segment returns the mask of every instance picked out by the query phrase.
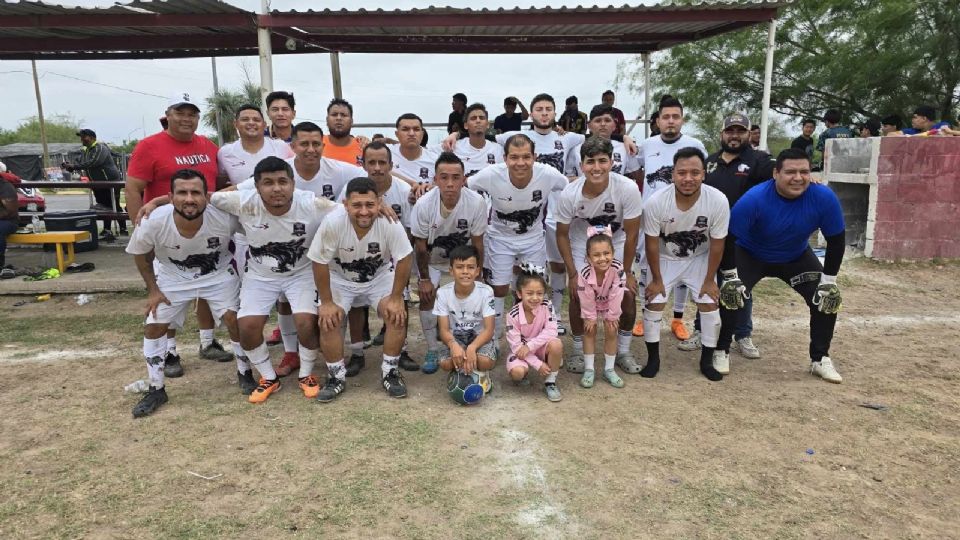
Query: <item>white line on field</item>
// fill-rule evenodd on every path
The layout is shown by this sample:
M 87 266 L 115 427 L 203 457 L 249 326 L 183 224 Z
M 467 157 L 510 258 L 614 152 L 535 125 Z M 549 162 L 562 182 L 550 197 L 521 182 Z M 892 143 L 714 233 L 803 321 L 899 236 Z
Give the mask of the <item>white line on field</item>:
M 6 364 L 49 363 L 68 360 L 72 360 L 98 358 L 110 358 L 116 355 L 118 351 L 114 349 L 82 350 L 36 351 L 32 351 L 13 348 L 5 348 L 0 351 L 0 363 Z

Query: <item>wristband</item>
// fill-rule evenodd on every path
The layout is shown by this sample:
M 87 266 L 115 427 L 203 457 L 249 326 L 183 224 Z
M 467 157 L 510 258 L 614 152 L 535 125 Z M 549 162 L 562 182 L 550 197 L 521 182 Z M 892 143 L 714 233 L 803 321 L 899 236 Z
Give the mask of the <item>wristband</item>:
M 830 284 L 835 285 L 837 281 L 837 276 L 833 274 L 833 276 L 821 273 L 820 284 Z

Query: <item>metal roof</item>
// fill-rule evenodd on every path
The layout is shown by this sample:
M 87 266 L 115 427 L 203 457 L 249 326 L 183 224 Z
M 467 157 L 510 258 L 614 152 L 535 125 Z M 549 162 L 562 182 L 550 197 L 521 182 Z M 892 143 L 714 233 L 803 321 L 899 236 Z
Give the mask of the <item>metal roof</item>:
M 274 55 L 325 51 L 395 53 L 629 53 L 649 52 L 770 21 L 787 2 L 762 0 L 720 1 L 652 6 L 484 9 L 437 7 L 403 10 L 369 10 L 275 11 L 262 16 L 217 0 L 139 0 L 103 8 L 73 8 L 34 1 L 0 2 L 0 59 L 163 58 L 197 56 L 258 55 L 256 27 L 270 28 Z

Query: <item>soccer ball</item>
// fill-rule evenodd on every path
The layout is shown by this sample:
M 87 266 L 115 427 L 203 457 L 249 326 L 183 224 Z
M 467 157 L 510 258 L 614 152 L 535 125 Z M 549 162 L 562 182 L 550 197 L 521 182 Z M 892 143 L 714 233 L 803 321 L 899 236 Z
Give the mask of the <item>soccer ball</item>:
M 485 394 L 484 389 L 479 380 L 479 376 L 476 372 L 468 374 L 455 370 L 449 374 L 447 381 L 447 391 L 451 398 L 456 402 L 462 405 L 473 405 L 479 403 Z

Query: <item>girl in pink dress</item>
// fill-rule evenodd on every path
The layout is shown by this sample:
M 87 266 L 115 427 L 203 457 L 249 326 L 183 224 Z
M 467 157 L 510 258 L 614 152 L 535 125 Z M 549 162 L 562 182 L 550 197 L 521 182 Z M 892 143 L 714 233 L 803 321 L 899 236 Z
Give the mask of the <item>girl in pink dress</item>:
M 609 227 L 605 229 L 598 229 L 591 227 L 588 233 L 586 255 L 588 263 L 578 275 L 578 294 L 584 326 L 583 346 L 585 370 L 580 381 L 582 387 L 589 388 L 593 387 L 595 376 L 594 365 L 596 338 L 601 329 L 604 335 L 604 361 L 603 379 L 616 388 L 623 388 L 624 382 L 615 371 L 615 362 L 617 346 L 617 333 L 626 278 L 622 262 L 614 259 L 614 247 Z
M 544 268 L 524 264 L 515 285 L 521 301 L 514 305 L 508 314 L 506 335 L 511 351 L 506 367 L 513 382 L 523 381 L 530 370 L 534 370 L 544 377 L 544 390 L 549 400 L 553 402 L 561 401 L 562 397 L 556 382 L 560 366 L 562 365 L 562 344 L 558 337 L 558 327 L 552 303 L 547 297 L 547 285 L 544 278 Z

